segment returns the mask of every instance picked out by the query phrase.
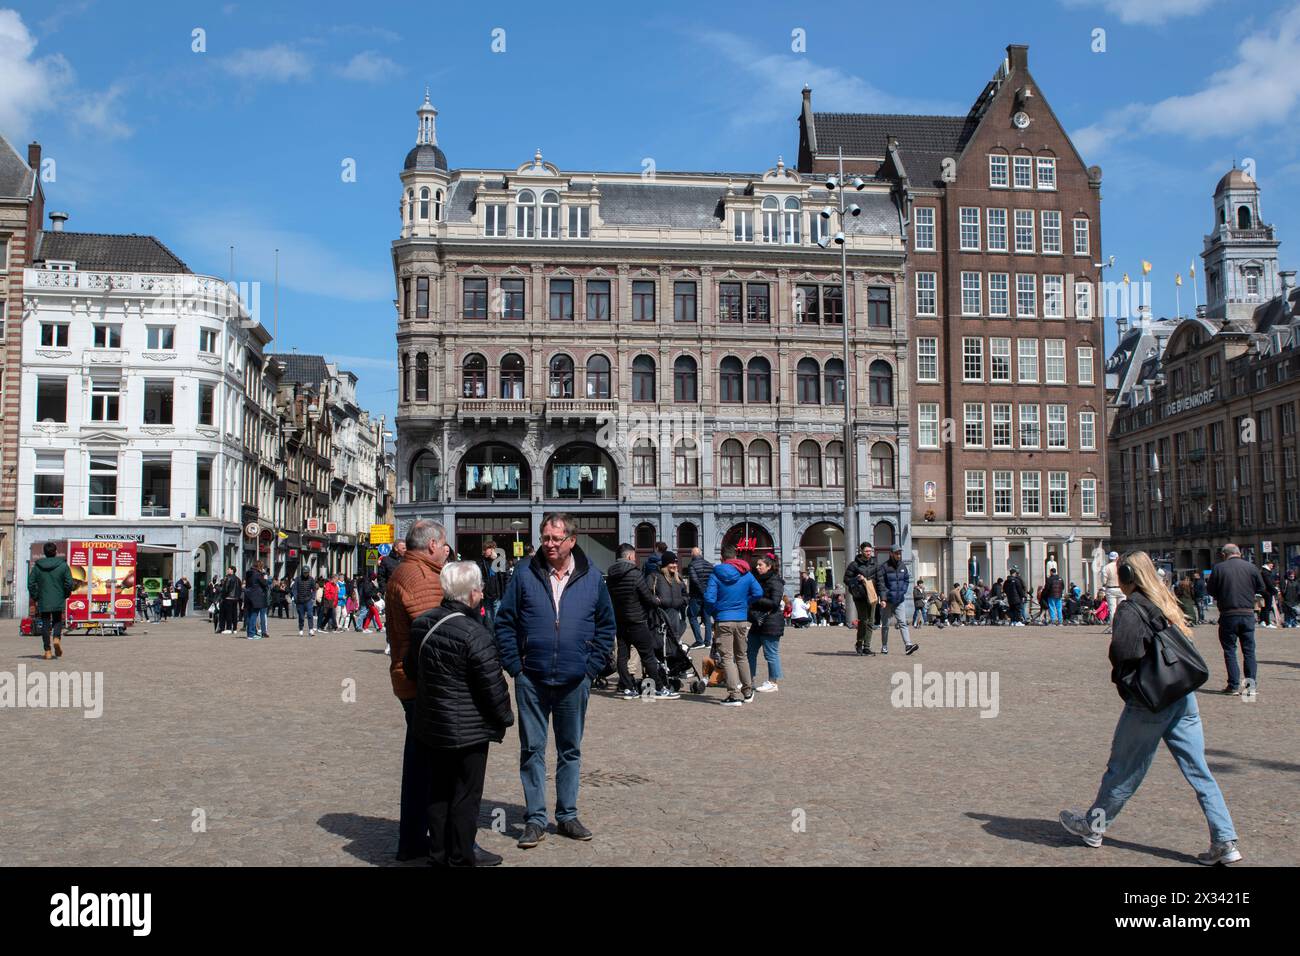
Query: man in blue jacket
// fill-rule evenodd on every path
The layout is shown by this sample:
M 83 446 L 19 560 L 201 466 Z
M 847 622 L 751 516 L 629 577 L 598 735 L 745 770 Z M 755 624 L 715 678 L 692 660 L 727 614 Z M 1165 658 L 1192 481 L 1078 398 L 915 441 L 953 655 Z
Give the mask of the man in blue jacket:
M 919 650 L 919 644 L 910 640 L 905 608 L 910 582 L 910 574 L 902 559 L 902 549 L 896 546 L 891 549 L 889 560 L 877 568 L 875 586 L 880 606 L 882 629 L 882 654 L 888 654 L 888 639 L 891 620 L 901 633 L 906 655 Z
M 520 770 L 526 805 L 526 821 L 518 846 L 525 849 L 536 846 L 546 836 L 545 763 L 548 723 L 553 722 L 557 755 L 555 828 L 559 834 L 577 840 L 591 840 L 592 834 L 577 818 L 581 748 L 591 682 L 607 666 L 616 633 L 614 611 L 603 576 L 576 545 L 576 524 L 570 515 L 550 512 L 542 521 L 539 553 L 520 562 L 505 589 L 496 617 L 495 636 L 503 668 L 514 680 L 519 716 Z
M 714 647 L 719 664 L 724 668 L 729 695 L 722 703 L 728 706 L 740 706 L 753 700 L 752 675 L 748 664 L 747 637 L 750 626 L 748 612 L 750 603 L 762 596 L 763 590 L 750 571 L 748 563 L 738 558 L 734 545 L 722 548 L 722 562 L 713 569 L 704 598 L 705 610 L 715 616 L 715 636 Z

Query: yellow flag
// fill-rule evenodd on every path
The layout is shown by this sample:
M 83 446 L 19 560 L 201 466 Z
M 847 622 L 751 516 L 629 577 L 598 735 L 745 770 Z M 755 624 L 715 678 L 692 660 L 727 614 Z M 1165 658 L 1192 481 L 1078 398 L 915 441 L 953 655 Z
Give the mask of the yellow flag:
M 1194 261 L 1190 264 L 1189 272 L 1189 276 L 1194 279 L 1196 275 L 1196 271 Z
M 1182 277 L 1181 273 L 1177 274 L 1176 273 L 1175 282 L 1177 286 L 1182 286 Z
M 1125 285 L 1130 284 L 1130 278 L 1128 273 L 1124 273 L 1122 281 Z
M 1144 259 L 1142 262 L 1142 271 L 1144 275 L 1149 274 L 1152 270 L 1152 264 Z

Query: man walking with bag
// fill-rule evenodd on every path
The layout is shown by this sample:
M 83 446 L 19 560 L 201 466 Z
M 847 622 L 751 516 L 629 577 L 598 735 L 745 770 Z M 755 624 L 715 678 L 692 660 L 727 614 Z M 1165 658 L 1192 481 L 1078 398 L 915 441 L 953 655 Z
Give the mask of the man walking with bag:
M 879 567 L 874 555 L 874 548 L 870 543 L 864 542 L 860 545 L 858 554 L 847 568 L 843 580 L 853 598 L 858 621 L 855 650 L 860 655 L 875 656 L 870 647 L 877 601 L 877 595 L 875 581 Z

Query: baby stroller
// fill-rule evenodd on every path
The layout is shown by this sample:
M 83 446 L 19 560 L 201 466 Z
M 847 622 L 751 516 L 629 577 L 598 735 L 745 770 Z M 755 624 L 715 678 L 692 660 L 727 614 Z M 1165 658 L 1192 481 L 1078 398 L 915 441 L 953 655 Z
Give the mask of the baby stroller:
M 686 690 L 695 694 L 703 694 L 707 688 L 707 682 L 696 668 L 690 656 L 675 636 L 671 634 L 667 616 L 660 608 L 650 611 L 648 620 L 659 665 L 669 686 L 676 691 Z

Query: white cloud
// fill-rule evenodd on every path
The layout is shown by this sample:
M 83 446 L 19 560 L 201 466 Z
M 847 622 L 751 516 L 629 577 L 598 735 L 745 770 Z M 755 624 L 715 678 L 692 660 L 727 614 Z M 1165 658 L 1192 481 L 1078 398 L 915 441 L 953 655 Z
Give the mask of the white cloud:
M 1085 156 L 1104 151 L 1107 146 L 1136 135 L 1156 133 L 1202 139 L 1218 136 L 1235 136 L 1279 125 L 1291 118 L 1300 99 L 1300 73 L 1295 64 L 1300 61 L 1300 5 L 1296 5 L 1280 17 L 1275 27 L 1248 36 L 1238 45 L 1235 63 L 1211 75 L 1202 90 L 1185 95 L 1169 97 L 1154 104 L 1133 103 L 1110 112 L 1100 121 L 1074 133 L 1075 144 Z
M 1130 25 L 1160 25 L 1172 19 L 1199 15 L 1217 0 L 1062 0 L 1069 7 L 1100 6 L 1108 13 L 1118 18 L 1122 23 Z
M 221 67 L 231 74 L 242 79 L 285 82 L 310 78 L 312 70 L 310 60 L 302 53 L 283 44 L 275 44 L 268 47 L 256 49 L 243 49 L 220 61 Z
M 31 122 L 35 115 L 56 108 L 61 95 L 71 87 L 74 72 L 65 58 L 57 54 L 39 58 L 35 57 L 36 42 L 17 11 L 9 9 L 0 9 L 0 129 L 14 144 L 19 144 L 32 133 Z
M 362 82 L 377 83 L 401 73 L 403 69 L 393 60 L 374 51 L 367 50 L 357 54 L 338 72 L 346 79 Z
M 119 101 L 127 87 L 125 82 L 114 82 L 107 90 L 100 93 L 79 96 L 76 105 L 72 107 L 73 114 L 79 124 L 109 138 L 121 138 L 129 136 L 133 130 L 117 115 L 120 109 Z

